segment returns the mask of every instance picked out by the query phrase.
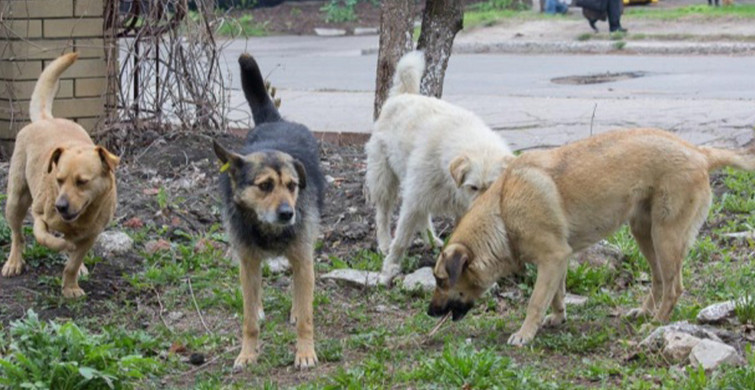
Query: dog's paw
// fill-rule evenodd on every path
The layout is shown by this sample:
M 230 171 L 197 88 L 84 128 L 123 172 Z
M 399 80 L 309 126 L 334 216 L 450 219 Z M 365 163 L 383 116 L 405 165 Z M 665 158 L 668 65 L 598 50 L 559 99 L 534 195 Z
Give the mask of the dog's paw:
M 638 308 L 634 308 L 630 310 L 625 314 L 625 318 L 632 320 L 635 320 L 641 318 L 645 318 L 649 316 L 650 314 L 644 308 L 640 307 Z
M 520 329 L 520 330 L 510 336 L 508 340 L 509 345 L 517 346 L 521 347 L 531 342 L 534 337 L 534 332 L 528 332 Z
M 7 261 L 3 266 L 1 272 L 3 277 L 11 277 L 19 275 L 23 271 L 24 263 L 21 261 L 15 262 Z
M 63 296 L 66 298 L 72 299 L 82 297 L 86 295 L 86 294 L 83 289 L 82 290 L 79 286 L 76 286 L 72 287 L 64 287 L 62 291 Z
M 549 314 L 545 319 L 543 322 L 543 326 L 546 327 L 554 327 L 558 326 L 562 324 L 566 321 L 566 315 L 567 314 L 563 313 L 558 315 L 556 314 Z
M 256 364 L 258 355 L 256 352 L 247 353 L 242 351 L 235 360 L 233 367 L 234 371 L 240 371 L 245 367 L 250 364 Z
M 314 367 L 318 363 L 318 359 L 316 354 L 314 348 L 310 346 L 311 347 L 297 348 L 295 359 L 295 367 L 299 369 L 306 369 Z
M 87 276 L 89 275 L 89 271 L 87 267 L 82 263 L 79 268 L 78 272 L 78 276 L 80 277 Z
M 392 282 L 395 277 L 399 275 L 400 271 L 400 267 L 397 265 L 387 265 L 389 266 L 384 266 L 378 278 L 378 284 L 390 287 Z

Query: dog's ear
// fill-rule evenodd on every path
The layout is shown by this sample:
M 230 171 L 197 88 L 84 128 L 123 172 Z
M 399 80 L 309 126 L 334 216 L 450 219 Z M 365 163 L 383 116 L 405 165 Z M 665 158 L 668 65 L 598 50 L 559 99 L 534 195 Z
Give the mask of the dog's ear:
M 449 286 L 454 286 L 457 282 L 459 277 L 464 269 L 468 263 L 469 257 L 466 250 L 455 250 L 445 263 L 445 269 L 448 275 L 448 280 Z
M 52 172 L 54 165 L 57 165 L 60 158 L 65 148 L 59 147 L 52 152 L 48 161 L 48 168 L 47 172 L 49 173 Z
M 216 155 L 223 165 L 220 172 L 224 172 L 228 168 L 234 169 L 241 165 L 243 159 L 238 154 L 231 152 L 224 148 L 215 140 L 213 140 L 213 148 Z M 228 166 L 226 169 L 226 165 Z
M 293 164 L 295 169 L 296 170 L 299 182 L 298 184 L 300 189 L 302 189 L 306 188 L 306 172 L 304 167 L 302 163 L 297 160 L 294 160 Z
M 461 187 L 464 182 L 465 177 L 470 169 L 470 160 L 466 155 L 462 155 L 457 157 L 450 163 L 449 168 L 450 173 L 456 184 L 457 188 Z
M 111 172 L 115 171 L 120 162 L 120 158 L 110 152 L 102 146 L 96 146 L 96 151 L 99 155 L 104 167 L 106 167 Z

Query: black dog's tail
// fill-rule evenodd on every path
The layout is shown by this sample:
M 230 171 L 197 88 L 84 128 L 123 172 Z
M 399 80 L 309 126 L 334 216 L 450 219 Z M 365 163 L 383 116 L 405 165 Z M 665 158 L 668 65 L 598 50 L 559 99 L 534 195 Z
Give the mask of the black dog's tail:
M 247 101 L 252 111 L 254 121 L 256 126 L 263 123 L 279 121 L 281 117 L 268 93 L 258 65 L 254 58 L 248 54 L 242 54 L 238 60 L 240 66 L 242 87 Z

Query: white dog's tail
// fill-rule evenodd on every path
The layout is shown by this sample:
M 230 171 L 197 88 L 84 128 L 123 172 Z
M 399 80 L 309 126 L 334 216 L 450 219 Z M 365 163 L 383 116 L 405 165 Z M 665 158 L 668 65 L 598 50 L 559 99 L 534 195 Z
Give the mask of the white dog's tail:
M 425 60 L 423 51 L 413 51 L 404 55 L 398 62 L 394 76 L 392 87 L 389 92 L 389 97 L 395 96 L 401 94 L 419 94 L 420 90 L 420 83 L 425 67 Z
M 48 65 L 43 71 L 39 77 L 31 97 L 29 114 L 32 122 L 45 119 L 52 119 L 52 106 L 54 98 L 58 90 L 58 81 L 61 74 L 76 61 L 78 57 L 78 53 L 70 53 L 59 57 Z

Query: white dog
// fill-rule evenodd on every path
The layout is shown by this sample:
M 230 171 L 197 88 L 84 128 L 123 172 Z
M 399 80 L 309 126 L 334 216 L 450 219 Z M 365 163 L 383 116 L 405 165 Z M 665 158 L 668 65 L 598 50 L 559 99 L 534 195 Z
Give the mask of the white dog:
M 375 203 L 378 247 L 386 255 L 379 282 L 387 284 L 400 272 L 400 261 L 417 231 L 431 244 L 443 246 L 433 229 L 431 215 L 446 215 L 458 218 L 464 214 L 473 200 L 492 184 L 513 156 L 505 141 L 497 135 L 474 113 L 433 97 L 419 95 L 420 82 L 425 66 L 424 53 L 416 51 L 406 54 L 399 62 L 389 95 L 375 124 L 372 136 L 366 145 L 367 163 L 366 183 L 370 201 Z M 390 225 L 392 212 L 397 199 L 400 184 L 402 201 L 395 238 L 391 243 Z

